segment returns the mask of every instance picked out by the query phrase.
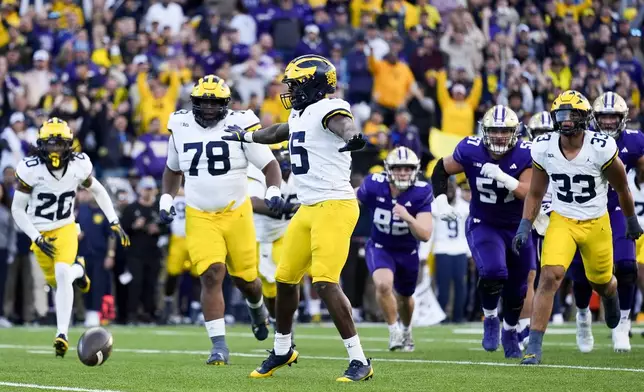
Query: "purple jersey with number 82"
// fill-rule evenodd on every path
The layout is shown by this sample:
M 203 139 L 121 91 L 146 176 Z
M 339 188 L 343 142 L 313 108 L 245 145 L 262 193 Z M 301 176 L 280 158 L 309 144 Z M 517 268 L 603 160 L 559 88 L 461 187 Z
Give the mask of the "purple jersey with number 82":
M 481 174 L 481 169 L 486 162 L 498 165 L 502 171 L 511 176 L 518 179 L 523 171 L 531 167 L 531 143 L 527 141 L 519 141 L 516 146 L 503 155 L 499 160 L 495 160 L 483 144 L 481 138 L 472 136 L 464 139 L 457 145 L 453 154 L 454 160 L 462 165 L 472 191 L 472 199 L 470 205 L 470 217 L 494 226 L 513 226 L 518 225 L 522 217 L 523 205 L 523 200 L 517 199 L 514 194 L 497 181 L 486 177 Z

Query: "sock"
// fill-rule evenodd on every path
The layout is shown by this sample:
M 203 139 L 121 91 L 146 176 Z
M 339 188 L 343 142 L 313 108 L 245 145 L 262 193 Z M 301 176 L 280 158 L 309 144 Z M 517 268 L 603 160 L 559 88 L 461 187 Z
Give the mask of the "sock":
M 247 299 L 246 302 L 247 306 L 252 309 L 257 309 L 261 308 L 264 303 L 263 301 L 263 297 L 262 296 L 258 302 L 254 304 L 250 302 Z
M 506 320 L 504 320 L 503 323 L 503 329 L 506 330 L 515 330 L 516 332 L 517 326 L 518 325 L 511 325 L 506 322 Z
M 253 304 L 246 300 L 246 301 L 251 319 L 251 323 L 257 325 L 265 322 L 269 315 L 267 309 L 264 305 L 263 298 L 261 298 L 258 302 Z
M 286 355 L 291 348 L 292 344 L 292 334 L 287 334 L 275 333 L 274 348 L 275 355 Z
M 523 331 L 526 327 L 529 327 L 530 323 L 530 318 L 521 318 L 523 319 L 519 319 L 519 323 L 518 330 L 519 332 Z
M 543 341 L 544 332 L 534 330 L 530 330 L 528 346 L 526 350 L 526 354 L 541 354 L 541 350 Z
M 312 316 L 321 314 L 321 299 L 310 299 L 309 302 L 308 306 L 309 314 Z
M 517 326 L 523 305 L 523 300 L 518 301 L 514 299 L 508 299 L 504 300 L 503 307 L 503 317 L 504 321 L 507 321 L 508 325 Z
M 632 308 L 634 297 L 635 299 L 636 285 L 634 284 L 627 284 L 623 282 L 618 282 L 617 290 L 619 297 L 620 309 L 623 311 L 628 310 L 629 312 Z
M 588 308 L 592 294 L 592 288 L 588 282 L 575 282 L 573 285 L 573 291 L 575 299 L 576 305 L 579 308 Z
M 412 331 L 412 327 L 411 325 L 407 326 L 402 325 L 404 326 L 402 326 L 402 331 L 405 333 L 410 333 Z
M 588 316 L 589 314 L 589 308 L 587 307 L 583 308 L 577 307 L 577 313 L 584 318 Z
M 622 319 L 626 319 L 627 321 L 630 317 L 630 309 L 626 310 L 620 310 L 621 318 Z M 621 306 L 621 301 L 620 304 Z
M 219 319 L 211 320 L 205 322 L 205 326 L 207 330 L 208 334 L 210 338 L 221 336 L 225 336 L 225 322 L 223 317 Z
M 71 264 L 71 272 L 72 282 L 77 279 L 82 277 L 83 276 L 85 272 L 83 268 L 80 264 Z
M 621 317 L 619 303 L 619 296 L 616 294 L 610 297 L 602 297 L 602 304 L 604 305 L 605 313 L 605 321 L 607 325 L 610 329 L 614 329 L 619 323 Z
M 393 323 L 395 324 L 388 325 L 388 329 L 390 334 L 391 334 L 398 330 L 398 325 L 397 323 Z
M 498 317 L 498 308 L 493 308 L 495 309 L 489 310 L 484 308 L 483 311 L 486 318 Z
M 55 263 L 55 270 L 56 287 L 55 296 L 55 302 L 57 326 L 57 334 L 63 334 L 67 337 L 72 312 L 74 296 L 73 281 L 76 279 L 74 270 L 70 265 L 63 263 Z M 82 272 L 82 267 L 75 265 L 77 266 Z
M 349 357 L 349 361 L 357 360 L 361 362 L 365 365 L 368 365 L 368 362 L 364 354 L 360 341 L 359 337 L 360 336 L 356 335 L 348 339 L 343 339 L 343 342 L 347 350 Z

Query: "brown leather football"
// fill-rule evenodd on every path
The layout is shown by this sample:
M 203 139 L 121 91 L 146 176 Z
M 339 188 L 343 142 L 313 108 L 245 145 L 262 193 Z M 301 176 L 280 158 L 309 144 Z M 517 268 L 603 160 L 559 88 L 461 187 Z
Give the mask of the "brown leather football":
M 77 351 L 80 361 L 87 366 L 98 366 L 103 364 L 109 357 L 111 355 L 113 343 L 113 338 L 110 332 L 101 327 L 93 327 L 83 333 L 78 342 Z

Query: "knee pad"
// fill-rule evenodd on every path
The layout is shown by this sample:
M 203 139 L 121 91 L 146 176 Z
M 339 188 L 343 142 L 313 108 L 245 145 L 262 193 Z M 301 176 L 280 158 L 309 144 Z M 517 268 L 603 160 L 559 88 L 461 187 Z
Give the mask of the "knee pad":
M 477 285 L 478 290 L 487 294 L 494 295 L 500 295 L 503 289 L 505 281 L 504 279 L 491 279 L 479 278 Z
M 627 262 L 615 263 L 615 274 L 618 284 L 637 284 L 638 270 L 637 263 L 634 261 Z

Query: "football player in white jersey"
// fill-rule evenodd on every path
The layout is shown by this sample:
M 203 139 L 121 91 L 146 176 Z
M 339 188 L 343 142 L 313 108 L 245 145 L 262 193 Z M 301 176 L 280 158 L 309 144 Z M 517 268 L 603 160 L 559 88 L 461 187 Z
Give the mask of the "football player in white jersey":
M 373 377 L 373 370 L 362 349 L 352 317 L 352 309 L 338 282 L 348 254 L 350 239 L 359 215 L 359 207 L 350 181 L 351 156 L 348 152 L 361 149 L 367 143 L 356 127 L 348 104 L 345 100 L 325 98 L 335 91 L 337 81 L 335 68 L 326 58 L 315 55 L 305 55 L 292 60 L 286 67 L 283 83 L 288 84 L 288 91 L 280 96 L 286 109 L 292 109 L 287 123 L 280 123 L 252 133 L 238 127 L 229 128 L 230 135 L 224 139 L 249 143 L 273 144 L 289 140 L 290 161 L 301 206 L 290 223 L 284 238 L 284 251 L 276 272 L 277 290 L 277 323 L 274 347 L 269 356 L 250 376 L 254 378 L 270 377 L 276 369 L 295 362 L 299 354 L 292 348 L 291 333 L 294 312 L 298 305 L 298 285 L 310 265 L 313 285 L 326 305 L 348 351 L 350 364 L 344 375 L 336 379 L 341 382 L 360 381 Z
M 553 185 L 552 212 L 543 244 L 540 281 L 535 297 L 528 346 L 521 364 L 533 365 L 541 362 L 543 338 L 552 309 L 553 298 L 576 251 L 580 251 L 588 280 L 596 291 L 601 295 L 605 310 L 606 323 L 611 330 L 619 324 L 620 313 L 616 279 L 613 274 L 613 256 L 611 228 L 607 208 L 608 183 L 618 192 L 619 202 L 627 221 L 626 237 L 633 239 L 640 238 L 642 231 L 635 214 L 632 196 L 629 190 L 624 166 L 619 157 L 615 140 L 607 135 L 587 130 L 592 117 L 592 108 L 587 99 L 578 92 L 569 90 L 562 93 L 553 102 L 551 112 L 555 131 L 538 137 L 532 145 L 533 175 L 529 192 L 525 202 L 523 217 L 513 242 L 514 251 L 518 252 L 528 240 L 535 219 L 541 209 L 541 202 L 551 178 Z
M 111 225 L 111 229 L 118 235 L 123 246 L 129 246 L 129 238 L 120 226 L 118 218 L 107 191 L 92 175 L 93 166 L 86 154 L 72 152 L 73 133 L 66 122 L 54 117 L 45 122 L 38 132 L 37 153 L 22 160 L 15 169 L 18 182 L 12 205 L 12 214 L 17 226 L 33 240 L 32 249 L 48 283 L 55 291 L 57 330 L 54 345 L 56 356 L 64 357 L 68 349 L 68 332 L 74 299 L 73 284 L 76 284 L 84 294 L 90 290 L 90 281 L 86 273 L 84 262 L 80 257 L 77 261 L 78 233 L 73 213 L 76 191 L 81 185 L 92 193 Z
M 270 146 L 280 166 L 282 173 L 281 193 L 285 203 L 282 214 L 277 214 L 270 210 L 263 199 L 266 191 L 265 176 L 260 170 L 251 165 L 248 170 L 249 184 L 248 188 L 254 213 L 253 217 L 256 231 L 257 251 L 259 260 L 258 269 L 260 278 L 262 282 L 262 291 L 264 299 L 272 319 L 275 320 L 275 300 L 277 293 L 275 274 L 283 249 L 284 237 L 288 224 L 300 205 L 297 199 L 294 181 L 294 177 L 291 173 L 287 142 Z
M 265 175 L 268 188 L 264 197 L 268 206 L 279 213 L 283 205 L 280 189 L 282 178 L 279 166 L 268 146 L 256 145 L 243 145 L 222 140 L 226 128 L 233 125 L 251 131 L 259 128 L 259 120 L 252 111 L 233 111 L 228 109 L 231 93 L 224 81 L 215 75 L 208 75 L 198 81 L 191 94 L 192 110 L 175 112 L 169 117 L 168 127 L 172 134 L 169 141 L 167 165 L 163 175 L 162 194 L 160 201 L 160 218 L 166 222 L 171 221 L 174 212 L 173 201 L 185 175 L 186 219 L 187 245 L 191 261 L 195 266 L 202 284 L 201 299 L 206 329 L 213 345 L 207 364 L 224 365 L 228 363 L 229 352 L 225 339 L 224 305 L 222 285 L 227 269 L 231 277 L 246 299 L 250 314 L 253 332 L 258 341 L 268 338 L 268 313 L 262 299 L 261 282 L 258 278 L 255 238 L 251 203 L 247 195 L 247 169 L 249 162 L 261 169 Z
M 180 188 L 173 202 L 174 210 L 176 214 L 170 226 L 171 235 L 169 240 L 167 260 L 167 275 L 164 289 L 165 293 L 165 305 L 163 319 L 166 322 L 171 321 L 173 310 L 174 297 L 178 283 L 179 277 L 184 272 L 189 271 L 192 278 L 192 296 L 190 304 L 190 322 L 197 323 L 201 307 L 198 299 L 200 295 L 200 283 L 199 276 L 196 271 L 196 266 L 191 264 L 186 239 L 186 221 L 185 217 L 186 205 L 184 189 Z

